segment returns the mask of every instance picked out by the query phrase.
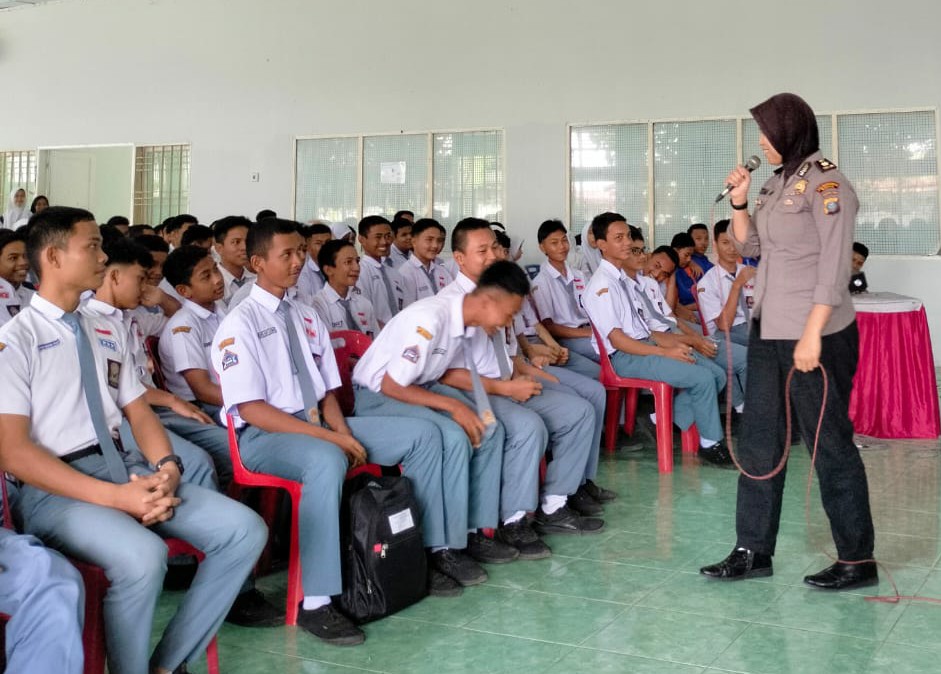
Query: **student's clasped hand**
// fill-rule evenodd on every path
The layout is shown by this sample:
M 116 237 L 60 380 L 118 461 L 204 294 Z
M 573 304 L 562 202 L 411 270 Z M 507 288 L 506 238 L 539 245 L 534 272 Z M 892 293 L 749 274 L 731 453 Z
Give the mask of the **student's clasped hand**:
M 145 476 L 132 474 L 128 483 L 118 485 L 118 499 L 117 508 L 129 514 L 146 526 L 169 520 L 173 515 L 173 508 L 181 502 L 179 498 L 175 496 L 175 486 L 169 474 L 165 472 L 159 472 Z
M 481 441 L 485 429 L 485 425 L 477 413 L 472 410 L 466 405 L 458 403 L 451 414 L 454 421 L 460 425 L 467 435 L 473 447 L 476 448 L 480 446 Z

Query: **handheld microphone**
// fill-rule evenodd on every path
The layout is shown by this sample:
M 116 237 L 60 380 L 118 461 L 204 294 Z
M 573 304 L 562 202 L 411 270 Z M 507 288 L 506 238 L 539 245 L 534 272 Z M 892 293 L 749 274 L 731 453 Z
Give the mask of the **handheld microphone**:
M 744 166 L 751 173 L 761 165 L 761 159 L 753 154 L 746 162 Z M 715 199 L 715 203 L 719 202 L 729 194 L 734 187 L 730 184 L 726 184 L 725 188 L 719 194 Z

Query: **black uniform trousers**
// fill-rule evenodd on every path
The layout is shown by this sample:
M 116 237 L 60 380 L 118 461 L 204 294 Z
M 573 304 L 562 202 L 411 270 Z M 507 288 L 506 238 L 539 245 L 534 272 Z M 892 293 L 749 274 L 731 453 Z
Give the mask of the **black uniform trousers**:
M 822 502 L 829 521 L 838 556 L 843 561 L 870 559 L 873 553 L 874 534 L 865 469 L 854 440 L 853 429 L 848 413 L 853 380 L 857 365 L 859 341 L 857 326 L 854 322 L 843 330 L 823 337 L 820 362 L 826 370 L 828 381 L 827 405 L 821 427 L 815 468 L 818 476 Z M 786 426 L 785 387 L 788 374 L 793 364 L 795 340 L 766 340 L 760 338 L 760 326 L 757 320 L 752 323 L 748 349 L 748 381 L 742 432 L 736 455 L 745 470 L 754 475 L 766 475 L 779 463 L 784 449 Z M 743 475 L 739 477 L 736 521 L 737 545 L 763 554 L 774 554 L 787 467 L 771 480 L 757 481 Z M 804 444 L 812 451 L 823 397 L 823 375 L 819 368 L 809 373 L 795 372 L 791 382 L 790 398 Z

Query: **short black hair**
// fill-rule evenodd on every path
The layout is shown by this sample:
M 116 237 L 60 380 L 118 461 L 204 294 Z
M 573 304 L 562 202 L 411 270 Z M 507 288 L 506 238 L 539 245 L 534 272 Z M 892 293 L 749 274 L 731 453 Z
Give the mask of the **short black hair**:
M 256 215 L 256 222 L 259 222 L 264 219 L 273 218 L 277 217 L 276 211 L 269 209 L 261 209 Z
M 674 249 L 695 248 L 695 243 L 690 234 L 686 232 L 679 232 L 673 236 L 670 244 Z
M 693 232 L 697 230 L 705 230 L 708 234 L 708 227 L 703 223 L 694 223 L 688 227 L 687 232 L 688 234 L 692 235 Z
M 104 242 L 102 248 L 108 258 L 106 266 L 120 265 L 125 266 L 137 264 L 146 270 L 152 268 L 154 261 L 151 252 L 137 241 L 123 237 Z
M 469 232 L 484 229 L 492 231 L 489 222 L 480 218 L 471 217 L 465 218 L 458 222 L 451 234 L 451 249 L 453 253 L 459 251 L 463 252 L 467 242 L 467 237 Z
M 162 238 L 156 234 L 152 235 L 145 234 L 133 237 L 133 240 L 146 248 L 152 253 L 169 253 L 169 244 Z
M 155 228 L 148 224 L 136 224 L 130 226 L 128 232 L 128 236 L 132 238 L 147 234 L 147 230 L 150 230 L 156 233 Z
M 503 231 L 498 230 L 494 231 L 494 235 L 497 242 L 500 246 L 508 250 L 511 248 L 511 240 L 509 236 Z
M 530 281 L 525 271 L 516 264 L 507 260 L 494 262 L 484 270 L 480 277 L 475 291 L 490 288 L 498 288 L 510 294 L 525 297 L 530 291 Z
M 165 223 L 161 223 L 152 227 L 154 231 L 154 233 L 158 235 L 162 233 L 165 229 L 166 226 Z
M 305 225 L 301 228 L 301 233 L 304 238 L 307 239 L 314 235 L 327 234 L 333 236 L 333 232 L 329 226 L 321 223 L 315 223 L 317 224 Z
M 713 228 L 713 238 L 717 240 L 720 234 L 727 233 L 730 225 L 730 219 L 723 219 L 716 222 Z
M 861 255 L 865 259 L 867 259 L 869 255 L 869 248 L 863 244 L 859 242 L 854 242 L 852 246 L 853 252 Z
M 671 261 L 675 267 L 679 266 L 679 257 L 675 249 L 670 246 L 664 245 L 658 247 L 652 251 L 651 256 L 659 254 L 665 254 Z
M 433 228 L 438 230 L 443 234 L 447 233 L 445 228 L 436 220 L 431 218 L 422 218 L 413 223 L 412 232 L 413 237 L 416 237 L 423 232 Z
M 15 231 L 10 229 L 0 229 L 0 253 L 2 253 L 3 249 L 8 245 L 15 242 L 25 242 L 26 240 L 25 233 L 18 230 Z
M 115 226 L 125 225 L 129 226 L 130 222 L 128 218 L 124 216 L 120 215 L 114 215 L 108 219 L 108 221 L 104 224 Z
M 413 228 L 413 222 L 401 217 L 397 217 L 393 219 L 391 224 L 393 235 L 397 235 L 399 231 L 404 228 Z
M 591 230 L 593 237 L 597 240 L 606 240 L 608 230 L 610 225 L 616 222 L 627 222 L 626 218 L 621 214 L 613 212 L 604 212 L 594 217 L 591 224 Z
M 193 245 L 197 242 L 214 240 L 213 232 L 208 226 L 196 224 L 188 228 L 183 234 L 180 241 L 181 246 Z
M 541 244 L 547 237 L 556 232 L 561 232 L 567 235 L 567 230 L 561 220 L 555 219 L 550 219 L 545 221 L 539 226 L 537 234 L 537 243 Z
M 174 288 L 178 285 L 190 285 L 193 271 L 197 264 L 210 255 L 209 250 L 198 246 L 188 245 L 174 249 L 167 258 L 163 268 L 164 277 Z
M 166 233 L 169 234 L 177 231 L 183 227 L 183 225 L 187 223 L 198 224 L 198 220 L 195 216 L 188 214 L 181 214 L 171 217 L 164 221 L 165 229 Z
M 250 228 L 246 240 L 246 253 L 249 259 L 257 255 L 262 257 L 266 256 L 275 236 L 300 232 L 301 225 L 294 221 L 272 217 L 268 217 L 258 222 Z
M 383 216 L 379 215 L 370 215 L 372 216 L 367 216 L 359 221 L 358 226 L 358 233 L 360 236 L 367 237 L 371 229 L 376 226 L 384 224 L 392 226 L 391 225 L 390 221 Z
M 98 227 L 102 238 L 102 244 L 103 246 L 116 239 L 125 238 L 124 235 L 115 225 L 103 224 Z
M 327 267 L 335 267 L 336 263 L 336 257 L 339 251 L 348 246 L 356 248 L 351 242 L 345 239 L 332 239 L 329 241 L 325 242 L 319 251 L 317 257 L 317 263 L 321 270 Z
M 30 208 L 30 213 L 35 214 L 36 212 L 36 206 L 37 202 L 41 199 L 45 201 L 48 207 L 49 203 L 48 198 L 44 195 L 38 195 L 32 200 Z M 10 222 L 8 226 L 12 226 L 14 224 Z
M 223 243 L 229 232 L 236 227 L 244 227 L 251 229 L 253 224 L 251 220 L 245 216 L 229 215 L 212 222 L 211 227 L 214 238 L 217 243 Z
M 637 227 L 632 225 L 628 225 L 630 238 L 634 241 L 639 241 L 643 242 L 645 239 L 643 233 L 641 229 Z
M 32 215 L 28 223 L 27 244 L 27 254 L 31 269 L 41 278 L 42 271 L 40 263 L 42 251 L 51 246 L 63 249 L 67 246 L 67 242 L 74 229 L 74 225 L 80 222 L 95 220 L 94 215 L 87 210 L 70 207 L 57 206 L 45 209 L 39 213 Z
M 413 219 L 415 216 L 414 212 L 407 210 L 400 210 L 395 213 L 393 217 L 393 221 L 403 218 L 406 215 L 410 215 Z

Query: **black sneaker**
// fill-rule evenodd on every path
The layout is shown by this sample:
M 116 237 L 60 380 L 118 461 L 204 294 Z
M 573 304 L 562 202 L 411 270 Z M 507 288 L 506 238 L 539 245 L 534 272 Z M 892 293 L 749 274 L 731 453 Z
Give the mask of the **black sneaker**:
M 603 514 L 604 509 L 600 503 L 589 495 L 583 486 L 567 498 L 567 505 L 578 514 L 584 516 L 591 516 Z
M 263 594 L 256 589 L 253 589 L 238 595 L 231 607 L 225 619 L 226 622 L 246 627 L 274 627 L 284 624 L 285 618 L 285 613 L 267 601 Z
M 301 604 L 297 620 L 297 625 L 328 644 L 345 646 L 358 645 L 365 641 L 365 634 L 344 615 L 337 610 L 332 603 L 315 610 L 304 610 Z
M 429 595 L 437 597 L 455 597 L 460 596 L 463 592 L 463 588 L 456 580 L 432 567 L 428 568 L 428 587 Z
M 551 556 L 551 549 L 538 537 L 527 517 L 523 518 L 513 523 L 502 525 L 496 532 L 495 537 L 504 543 L 515 548 L 519 551 L 519 560 L 534 560 L 547 558 Z
M 698 453 L 701 458 L 708 462 L 718 466 L 730 466 L 734 465 L 730 454 L 724 442 L 719 442 L 708 448 L 700 447 Z
M 599 533 L 604 526 L 604 521 L 598 518 L 588 517 L 582 517 L 577 514 L 566 505 L 560 508 L 551 514 L 546 514 L 540 506 L 535 515 L 535 529 L 541 534 L 584 534 Z
M 487 573 L 472 559 L 463 551 L 451 549 L 444 549 L 431 554 L 430 559 L 433 566 L 436 570 L 449 577 L 464 587 L 480 584 L 486 581 L 488 577 Z
M 468 535 L 468 541 L 466 553 L 481 563 L 498 564 L 511 562 L 519 558 L 519 551 L 515 548 L 495 539 L 489 538 L 479 531 Z
M 596 501 L 603 504 L 615 500 L 617 497 L 617 493 L 599 486 L 591 480 L 589 478 L 581 487 Z

